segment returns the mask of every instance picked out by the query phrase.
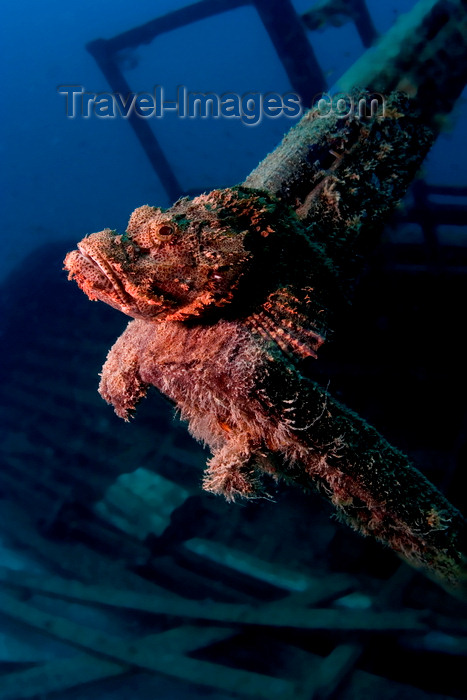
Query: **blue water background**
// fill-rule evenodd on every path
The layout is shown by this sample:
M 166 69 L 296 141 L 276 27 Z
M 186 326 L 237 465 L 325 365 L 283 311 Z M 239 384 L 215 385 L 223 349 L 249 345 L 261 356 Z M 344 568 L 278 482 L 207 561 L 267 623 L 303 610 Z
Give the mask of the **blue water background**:
M 35 248 L 51 240 L 79 240 L 86 234 L 107 227 L 123 231 L 133 208 L 145 203 L 163 206 L 171 204 L 126 119 L 66 118 L 65 97 L 56 91 L 59 85 L 80 84 L 91 93 L 111 90 L 84 44 L 99 37 L 108 38 L 186 4 L 186 0 L 125 2 L 85 0 L 79 3 L 43 2 L 3 2 L 0 29 L 2 77 L 1 145 L 2 251 L 0 258 L 0 279 Z M 286 92 L 291 89 L 287 76 L 254 9 L 241 8 L 159 37 L 152 44 L 125 55 L 125 75 L 133 90 L 152 91 L 154 84 L 163 85 L 168 97 L 175 94 L 176 85 L 183 84 L 191 91 Z M 237 120 L 183 120 L 168 116 L 150 121 L 183 188 L 203 190 L 239 183 L 272 148 L 294 122 L 290 118 L 264 119 L 257 126 L 248 126 Z M 308 34 L 329 85 L 333 84 L 364 50 L 353 24 Z M 440 138 L 425 166 L 427 180 L 434 183 L 467 184 L 465 114 Z M 385 33 L 399 14 L 413 7 L 413 0 L 368 1 L 377 30 Z M 311 0 L 295 0 L 294 4 L 300 13 L 311 7 Z M 462 114 L 462 104 L 455 113 Z

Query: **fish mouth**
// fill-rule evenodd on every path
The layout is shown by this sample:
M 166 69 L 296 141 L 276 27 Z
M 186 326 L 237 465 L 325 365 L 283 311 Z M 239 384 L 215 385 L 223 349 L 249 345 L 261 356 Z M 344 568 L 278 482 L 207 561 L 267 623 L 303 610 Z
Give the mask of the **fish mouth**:
M 98 269 L 106 281 L 108 285 L 115 293 L 123 305 L 127 306 L 130 299 L 122 283 L 114 270 L 108 260 L 94 250 L 90 251 L 86 246 L 83 240 L 77 246 L 79 255 L 87 263 Z

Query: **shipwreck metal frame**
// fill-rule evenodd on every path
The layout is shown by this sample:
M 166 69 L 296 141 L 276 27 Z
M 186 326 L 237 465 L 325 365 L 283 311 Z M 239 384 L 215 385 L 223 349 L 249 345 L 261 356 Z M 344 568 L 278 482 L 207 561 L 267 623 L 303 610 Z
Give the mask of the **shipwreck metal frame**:
M 311 16 L 324 8 L 318 3 L 300 18 L 290 0 L 200 0 L 117 35 L 110 39 L 98 39 L 90 42 L 85 46 L 96 61 L 114 92 L 129 94 L 131 89 L 119 65 L 118 55 L 121 51 L 150 43 L 160 35 L 231 10 L 251 6 L 255 8 L 263 24 L 294 89 L 298 92 L 305 103 L 310 103 L 315 94 L 327 88 L 323 73 L 306 35 L 307 31 L 313 31 L 314 27 L 305 28 L 311 21 Z M 396 217 L 399 223 L 419 223 L 422 227 L 428 259 L 424 262 L 432 269 L 440 264 L 439 256 L 440 248 L 436 228 L 441 225 L 465 225 L 467 220 L 467 208 L 464 203 L 466 188 L 436 188 L 418 180 L 413 189 L 415 202 L 404 215 Z M 163 150 L 155 132 L 146 121 L 132 112 L 128 115 L 128 120 L 170 200 L 175 200 L 180 196 L 194 194 L 183 188 Z M 350 0 L 348 21 L 354 23 L 364 46 L 368 46 L 378 37 L 364 0 Z M 429 200 L 431 194 L 449 194 L 461 201 L 456 207 L 436 205 Z M 327 11 L 330 17 L 334 8 L 330 5 Z M 285 24 L 289 28 L 285 36 L 283 29 Z
M 118 53 L 124 50 L 151 43 L 157 36 L 180 28 L 187 25 L 241 7 L 254 6 L 274 46 L 293 88 L 300 96 L 305 104 L 311 104 L 312 97 L 318 92 L 325 90 L 326 85 L 323 74 L 306 35 L 306 31 L 290 0 L 203 0 L 166 14 L 120 34 L 110 39 L 99 39 L 89 42 L 85 47 L 95 59 L 113 91 L 124 95 L 133 92 L 118 64 Z M 178 180 L 164 152 L 154 131 L 145 120 L 140 118 L 134 113 L 129 113 L 128 120 L 170 199 L 174 200 L 186 193 Z M 287 32 L 282 31 L 287 25 Z

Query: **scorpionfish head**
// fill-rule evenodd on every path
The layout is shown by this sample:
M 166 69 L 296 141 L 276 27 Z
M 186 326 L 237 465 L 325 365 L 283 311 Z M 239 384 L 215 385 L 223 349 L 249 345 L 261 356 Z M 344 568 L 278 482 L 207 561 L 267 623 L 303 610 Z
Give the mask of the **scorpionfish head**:
M 261 209 L 259 197 L 237 188 L 217 190 L 192 199 L 182 198 L 167 210 L 145 205 L 135 210 L 131 216 L 126 234 L 120 235 L 108 229 L 87 236 L 78 244 L 78 248 L 67 255 L 64 264 L 70 275 L 91 300 L 101 300 L 133 317 L 156 320 L 184 320 L 202 315 L 208 309 L 225 306 L 231 302 L 242 280 L 251 269 L 256 244 L 251 245 L 252 234 L 251 222 L 253 218 L 257 223 L 254 229 L 256 239 L 269 234 L 261 229 Z

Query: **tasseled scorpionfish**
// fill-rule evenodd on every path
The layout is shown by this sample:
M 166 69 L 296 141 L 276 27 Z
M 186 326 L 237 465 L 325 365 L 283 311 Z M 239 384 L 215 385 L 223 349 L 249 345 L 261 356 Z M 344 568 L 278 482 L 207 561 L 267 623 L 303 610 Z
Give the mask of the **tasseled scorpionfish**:
M 178 201 L 168 210 L 143 205 L 134 211 L 124 236 L 107 229 L 84 238 L 66 258 L 65 267 L 90 299 L 103 301 L 134 318 L 110 351 L 102 372 L 99 391 L 121 417 L 127 420 L 152 384 L 173 401 L 195 437 L 208 445 L 212 452 L 203 486 L 230 499 L 262 495 L 272 480 L 284 479 L 306 488 L 318 487 L 348 522 L 361 531 L 383 540 L 412 560 L 454 579 L 460 545 L 454 537 L 446 547 L 446 528 L 453 518 L 462 519 L 434 487 L 372 428 L 302 373 L 302 359 L 315 356 L 328 331 L 329 311 L 340 294 L 338 278 L 322 247 L 312 240 L 296 215 L 272 196 L 240 186 Z
M 349 295 L 349 281 L 385 217 L 401 198 L 433 140 L 404 96 L 395 92 L 387 101 L 384 112 L 365 120 L 356 117 L 319 119 L 313 111 L 308 112 L 274 152 L 239 186 L 177 201 L 169 210 L 144 205 L 133 212 L 125 235 L 107 229 L 86 237 L 66 258 L 65 267 L 90 299 L 103 301 L 134 318 L 112 348 L 102 371 L 100 394 L 127 420 L 152 384 L 172 400 L 195 438 L 207 444 L 212 452 L 203 486 L 230 499 L 266 494 L 274 481 L 282 479 L 306 489 L 318 488 L 352 527 L 387 543 L 411 561 L 450 581 L 458 581 L 465 566 L 466 532 L 463 516 L 403 456 L 362 419 L 338 402 L 310 378 L 309 366 L 333 325 L 332 315 Z

